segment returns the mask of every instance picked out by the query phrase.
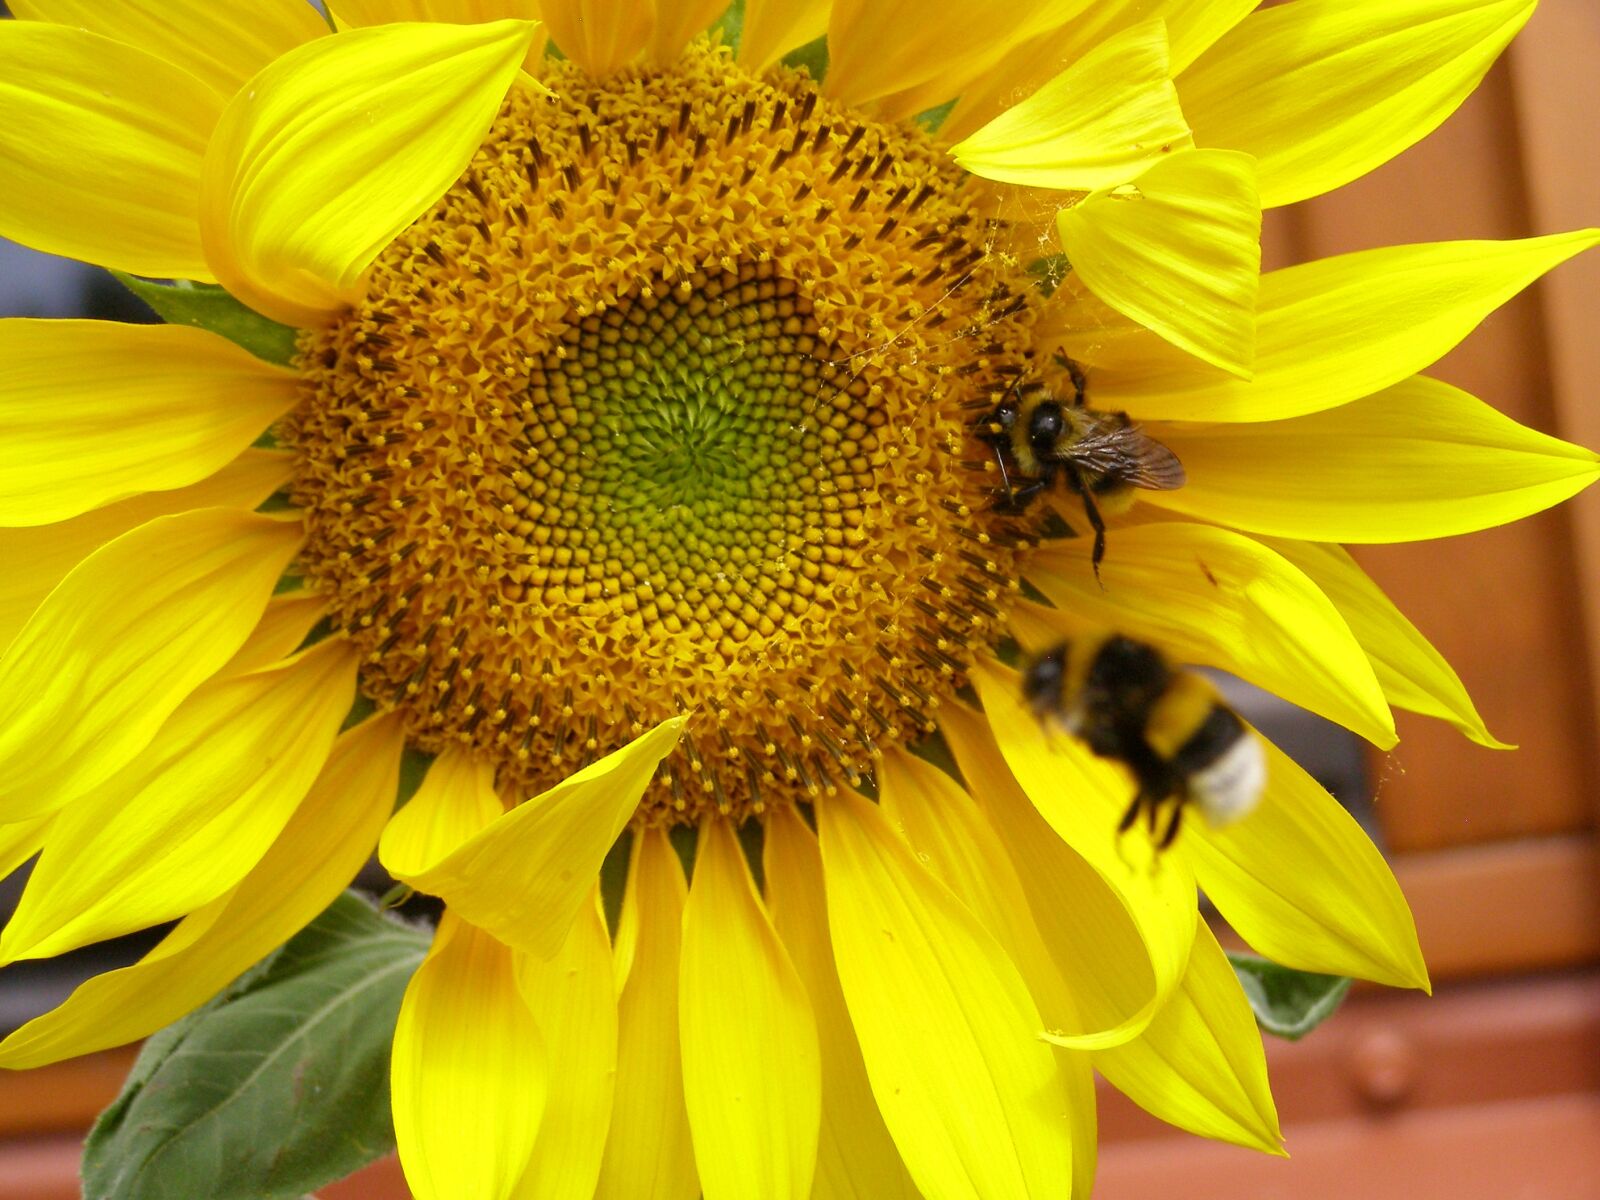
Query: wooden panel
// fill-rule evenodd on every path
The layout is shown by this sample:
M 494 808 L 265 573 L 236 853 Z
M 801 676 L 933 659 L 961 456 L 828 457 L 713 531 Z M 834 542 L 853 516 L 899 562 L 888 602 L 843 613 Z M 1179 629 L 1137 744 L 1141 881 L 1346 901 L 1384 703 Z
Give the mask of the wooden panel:
M 31 1071 L 0 1071 L 0 1137 L 86 1130 L 95 1115 L 115 1097 L 134 1059 L 135 1049 L 127 1048 L 91 1055 Z
M 1380 822 L 1394 850 L 1424 848 L 1582 829 L 1592 824 L 1595 812 L 1594 709 L 1587 669 L 1588 651 L 1573 585 L 1572 518 L 1564 509 L 1503 530 L 1411 546 L 1360 548 L 1356 554 L 1401 606 L 1454 662 L 1498 736 L 1526 747 L 1516 753 L 1494 753 L 1474 747 L 1433 721 L 1403 720 L 1401 746 L 1391 758 L 1377 760 Z M 1305 206 L 1297 229 L 1301 256 L 1317 257 L 1389 244 L 1455 239 L 1520 237 L 1534 231 L 1522 182 L 1521 147 L 1509 74 L 1502 63 L 1468 102 L 1435 135 L 1360 181 Z M 1431 371 L 1539 429 L 1557 427 L 1537 290 L 1512 301 Z
M 1547 0 L 1511 49 L 1512 77 L 1526 163 L 1530 209 L 1537 229 L 1554 231 L 1592 226 L 1600 221 L 1600 75 L 1600 7 L 1591 0 Z M 1544 292 L 1548 349 L 1560 434 L 1584 445 L 1600 448 L 1600 407 L 1593 398 L 1600 375 L 1600 255 L 1592 251 L 1548 279 Z M 1591 684 L 1600 685 L 1600 497 L 1592 490 L 1571 506 L 1579 569 L 1573 582 L 1584 613 Z M 1596 813 L 1600 816 L 1600 791 L 1593 792 Z

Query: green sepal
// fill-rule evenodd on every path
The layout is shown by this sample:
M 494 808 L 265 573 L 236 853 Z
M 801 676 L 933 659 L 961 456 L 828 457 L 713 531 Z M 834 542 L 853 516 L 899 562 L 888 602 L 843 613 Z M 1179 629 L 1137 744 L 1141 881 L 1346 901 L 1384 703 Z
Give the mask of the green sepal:
M 1268 1033 L 1290 1040 L 1299 1040 L 1335 1013 L 1350 988 L 1351 980 L 1347 977 L 1316 974 L 1291 969 L 1252 954 L 1228 952 L 1227 956 L 1246 994 L 1259 1026 Z
M 733 0 L 711 28 L 713 39 L 720 39 L 720 43 L 736 55 L 740 47 L 745 13 L 745 0 Z
M 265 361 L 282 366 L 291 365 L 296 355 L 297 330 L 256 313 L 219 286 L 185 281 L 162 283 L 146 280 L 118 271 L 111 271 L 115 278 L 169 323 L 197 327 L 220 335 Z
M 388 1070 L 391 1041 L 404 989 L 427 949 L 428 933 L 377 913 L 369 902 L 348 891 L 291 941 L 204 1007 L 147 1040 L 119 1097 L 102 1113 L 85 1144 L 82 1191 L 87 1200 L 170 1200 L 174 1197 L 205 1197 L 209 1200 L 296 1200 L 393 1151 L 394 1139 L 389 1110 Z
M 783 56 L 781 65 L 807 71 L 815 83 L 821 83 L 825 78 L 829 64 L 829 52 L 825 34 Z

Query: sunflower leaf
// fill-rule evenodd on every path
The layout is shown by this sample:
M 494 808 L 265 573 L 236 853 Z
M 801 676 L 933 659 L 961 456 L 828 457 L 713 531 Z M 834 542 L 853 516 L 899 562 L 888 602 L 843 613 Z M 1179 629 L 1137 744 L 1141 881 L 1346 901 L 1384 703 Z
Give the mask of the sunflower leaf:
M 1351 985 L 1350 978 L 1297 971 L 1251 954 L 1229 952 L 1227 956 L 1245 992 L 1260 1027 L 1267 1032 L 1289 1040 L 1299 1040 L 1336 1012 Z
M 167 323 L 199 327 L 224 337 L 264 360 L 279 365 L 290 365 L 295 357 L 297 330 L 256 313 L 219 286 L 182 281 L 163 283 L 139 278 L 120 271 L 111 271 L 119 282 L 147 304 Z
M 426 951 L 426 934 L 378 914 L 367 901 L 347 892 L 283 948 L 204 1007 L 147 1041 L 119 1098 L 101 1115 L 86 1144 L 83 1166 L 84 1195 L 90 1200 L 150 1200 L 178 1196 L 203 1196 L 221 1200 L 292 1200 L 349 1174 L 393 1150 L 388 1093 L 389 1046 L 404 987 Z

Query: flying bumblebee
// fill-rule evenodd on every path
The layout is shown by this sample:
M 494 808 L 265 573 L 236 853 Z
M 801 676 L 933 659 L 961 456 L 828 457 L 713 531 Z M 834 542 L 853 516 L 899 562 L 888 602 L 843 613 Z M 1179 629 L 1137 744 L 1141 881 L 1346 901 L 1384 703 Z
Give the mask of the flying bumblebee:
M 1085 743 L 1093 754 L 1122 763 L 1133 775 L 1138 789 L 1119 825 L 1119 833 L 1126 832 L 1144 812 L 1153 839 L 1163 804 L 1173 804 L 1157 844 L 1164 851 L 1176 839 L 1186 804 L 1193 802 L 1211 825 L 1219 827 L 1248 814 L 1257 805 L 1266 780 L 1265 756 L 1259 740 L 1201 673 L 1171 665 L 1156 647 L 1110 632 L 1084 636 L 1054 647 L 1030 662 L 1023 679 L 1024 696 L 1041 719 L 1053 718 Z
M 1144 433 L 1125 413 L 1092 410 L 1084 405 L 1084 378 L 1075 366 L 1060 359 L 1069 370 L 1076 393 L 1072 404 L 1064 403 L 1041 382 L 1023 383 L 1021 376 L 996 407 L 977 422 L 974 436 L 995 449 L 1005 492 L 996 502 L 997 511 L 1021 513 L 1060 477 L 1081 500 L 1094 535 L 1092 562 L 1096 577 L 1105 552 L 1106 534 L 1103 511 L 1121 512 L 1131 503 L 1133 490 L 1175 490 L 1186 482 L 1185 468 L 1171 450 Z

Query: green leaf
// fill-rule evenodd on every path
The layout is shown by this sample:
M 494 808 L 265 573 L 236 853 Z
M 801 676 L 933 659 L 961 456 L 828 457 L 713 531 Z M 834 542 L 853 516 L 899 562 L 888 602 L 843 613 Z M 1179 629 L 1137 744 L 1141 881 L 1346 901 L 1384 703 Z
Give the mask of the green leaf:
M 389 1111 L 388 1068 L 391 1039 L 404 989 L 426 950 L 427 933 L 379 915 L 368 902 L 348 892 L 284 947 L 201 1009 L 148 1040 L 117 1100 L 100 1117 L 86 1143 L 82 1176 L 86 1200 L 170 1200 L 174 1197 L 205 1197 L 209 1200 L 296 1200 L 390 1152 L 394 1143 Z
M 1350 978 L 1297 971 L 1251 954 L 1228 952 L 1228 957 L 1239 979 L 1261 1028 L 1270 1033 L 1291 1040 L 1298 1040 L 1313 1030 L 1336 1011 L 1351 986 Z
M 142 279 L 114 270 L 113 275 L 168 323 L 193 326 L 219 334 L 260 358 L 278 365 L 290 365 L 295 357 L 298 330 L 273 321 L 249 309 L 220 286 L 183 281 L 160 283 Z

